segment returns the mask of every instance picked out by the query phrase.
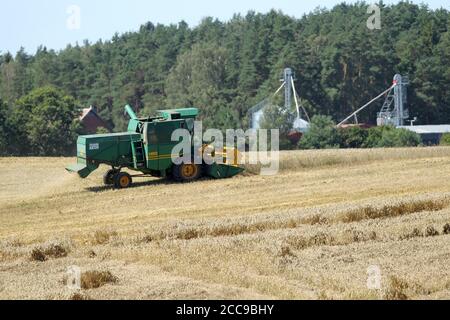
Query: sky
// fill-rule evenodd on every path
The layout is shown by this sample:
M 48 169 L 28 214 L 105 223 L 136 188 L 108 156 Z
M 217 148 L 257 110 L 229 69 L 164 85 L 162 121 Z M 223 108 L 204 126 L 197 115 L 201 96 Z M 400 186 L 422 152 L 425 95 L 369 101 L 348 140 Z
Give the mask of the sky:
M 138 30 L 139 26 L 149 21 L 164 24 L 177 23 L 182 20 L 186 21 L 190 26 L 196 26 L 204 17 L 211 16 L 227 22 L 235 13 L 245 14 L 250 10 L 264 13 L 274 9 L 281 9 L 284 13 L 297 17 L 310 12 L 319 6 L 329 8 L 343 1 L 337 0 L 310 0 L 306 1 L 292 0 L 224 0 L 220 1 L 208 0 L 40 0 L 10 0 L 2 3 L 0 10 L 0 53 L 10 52 L 15 53 L 23 46 L 28 53 L 34 53 L 39 45 L 43 45 L 50 49 L 61 50 L 69 44 L 82 43 L 86 39 L 92 42 L 111 39 L 115 32 L 121 33 Z M 442 8 L 450 9 L 450 2 L 446 0 L 429 0 L 427 1 L 412 1 L 416 3 L 426 3 L 431 9 Z M 386 4 L 399 2 L 394 0 L 384 0 Z

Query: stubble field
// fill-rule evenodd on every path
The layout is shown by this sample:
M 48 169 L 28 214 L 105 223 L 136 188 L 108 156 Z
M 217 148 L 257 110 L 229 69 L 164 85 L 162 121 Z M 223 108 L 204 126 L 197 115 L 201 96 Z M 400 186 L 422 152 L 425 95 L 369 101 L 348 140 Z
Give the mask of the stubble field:
M 417 149 L 302 151 L 282 153 L 280 173 L 273 176 L 257 176 L 258 168 L 249 167 L 246 174 L 227 180 L 204 180 L 189 184 L 178 184 L 156 179 L 137 180 L 133 189 L 117 190 L 102 186 L 101 176 L 108 168 L 102 167 L 85 181 L 64 171 L 64 167 L 76 160 L 69 158 L 0 158 L 0 298 L 7 299 L 340 299 L 450 299 L 450 148 L 419 148 Z M 71 265 L 80 268 L 82 290 L 69 289 L 67 282 Z M 372 288 L 379 278 L 380 289 Z

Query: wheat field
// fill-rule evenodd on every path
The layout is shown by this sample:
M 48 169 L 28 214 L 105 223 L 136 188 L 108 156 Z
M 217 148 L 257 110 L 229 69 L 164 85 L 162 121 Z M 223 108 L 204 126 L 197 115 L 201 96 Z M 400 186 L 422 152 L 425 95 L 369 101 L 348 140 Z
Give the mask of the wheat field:
M 64 171 L 64 166 L 75 161 L 71 158 L 0 158 L 0 298 L 5 299 L 450 299 L 450 148 L 307 151 L 282 152 L 279 175 L 259 176 L 257 166 L 249 166 L 245 174 L 226 180 L 205 179 L 195 183 L 178 184 L 158 179 L 137 180 L 134 187 L 126 190 L 115 190 L 101 185 L 104 166 L 85 181 Z M 82 270 L 81 291 L 67 287 L 67 272 L 72 265 Z M 379 287 L 368 287 L 374 268 L 379 273 Z

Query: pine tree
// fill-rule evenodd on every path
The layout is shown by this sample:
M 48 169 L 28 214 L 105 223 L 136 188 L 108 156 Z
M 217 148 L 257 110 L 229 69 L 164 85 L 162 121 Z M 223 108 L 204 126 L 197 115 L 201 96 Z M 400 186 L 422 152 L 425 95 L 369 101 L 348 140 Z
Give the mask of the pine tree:
M 8 143 L 9 129 L 7 120 L 8 118 L 8 107 L 0 98 L 0 156 L 4 156 L 8 154 Z

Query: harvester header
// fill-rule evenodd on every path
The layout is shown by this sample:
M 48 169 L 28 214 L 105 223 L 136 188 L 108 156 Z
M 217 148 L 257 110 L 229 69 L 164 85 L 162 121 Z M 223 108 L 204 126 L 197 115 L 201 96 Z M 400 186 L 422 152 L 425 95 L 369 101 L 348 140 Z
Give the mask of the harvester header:
M 194 181 L 205 175 L 216 178 L 226 178 L 234 176 L 244 171 L 236 162 L 228 163 L 224 153 L 224 163 L 214 163 L 209 165 L 205 163 L 197 164 L 193 162 L 194 146 L 191 146 L 191 154 L 187 157 L 193 160 L 189 163 L 174 164 L 172 157 L 172 150 L 180 142 L 172 140 L 172 133 L 178 129 L 187 129 L 193 135 L 194 122 L 199 112 L 196 108 L 160 110 L 156 117 L 138 118 L 131 106 L 127 105 L 124 110 L 130 117 L 127 132 L 119 133 L 80 136 L 77 141 L 77 163 L 66 168 L 70 172 L 76 173 L 82 178 L 86 178 L 102 164 L 107 165 L 112 168 L 104 174 L 104 184 L 113 185 L 117 188 L 128 188 L 132 183 L 132 177 L 170 177 L 177 181 Z M 128 173 L 120 171 L 125 168 L 140 173 L 132 176 Z M 181 158 L 185 159 L 186 155 L 179 154 Z

